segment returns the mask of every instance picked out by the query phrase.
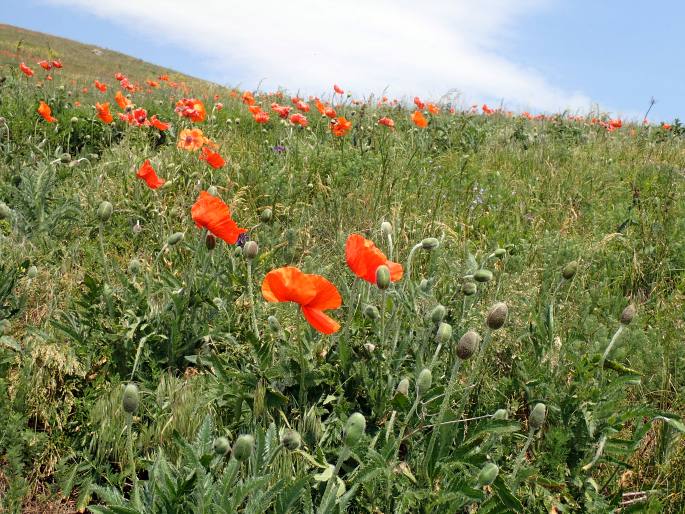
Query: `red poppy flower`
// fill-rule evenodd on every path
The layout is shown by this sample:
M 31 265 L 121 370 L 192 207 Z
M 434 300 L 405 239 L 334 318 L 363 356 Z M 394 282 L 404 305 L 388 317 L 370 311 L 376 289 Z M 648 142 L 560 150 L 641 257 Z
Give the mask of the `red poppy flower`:
M 269 114 L 265 112 L 260 110 L 260 111 L 254 114 L 253 113 L 253 117 L 256 122 L 261 124 L 266 123 L 269 121 Z
M 306 103 L 303 101 L 298 101 L 295 105 L 295 106 L 299 111 L 304 112 L 309 112 L 310 110 L 310 106 Z
M 617 130 L 623 126 L 622 120 L 620 119 L 611 119 L 609 122 L 608 126 L 608 130 L 611 131 Z
M 101 104 L 96 102 L 95 106 L 97 111 L 97 115 L 104 123 L 108 124 L 113 121 L 113 117 L 110 111 L 110 105 L 108 102 Z
M 125 97 L 121 91 L 117 91 L 115 95 L 115 100 L 116 102 L 122 110 L 125 110 L 127 106 L 131 105 L 131 104 L 130 100 Z
M 271 109 L 275 112 L 277 113 L 280 118 L 285 119 L 287 118 L 290 112 L 290 107 L 286 106 L 282 106 L 275 102 L 271 104 Z
M 399 281 L 403 275 L 403 268 L 401 264 L 389 261 L 381 250 L 371 241 L 358 234 L 351 234 L 347 240 L 345 250 L 347 263 L 351 270 L 359 277 L 373 284 L 376 284 L 376 271 L 379 266 L 385 265 L 389 268 L 392 282 Z
M 50 62 L 46 60 L 42 60 L 36 63 L 42 68 L 47 71 L 51 69 L 52 66 Z
M 147 119 L 147 111 L 143 108 L 139 108 L 132 111 L 132 115 L 134 123 L 138 126 L 145 126 L 149 125 L 149 121 Z
M 421 111 L 417 110 L 412 114 L 411 118 L 413 123 L 417 126 L 421 128 L 425 128 L 428 126 L 428 122 L 424 115 L 423 115 Z
M 326 314 L 324 310 L 337 309 L 342 305 L 342 299 L 336 287 L 322 276 L 313 274 L 305 274 L 297 268 L 289 266 L 275 269 L 266 274 L 262 284 L 262 295 L 269 302 L 293 302 L 299 305 L 305 318 L 313 328 L 324 334 L 332 334 L 340 329 L 340 324 Z
M 217 111 L 221 111 L 223 108 L 224 107 L 222 103 L 221 102 L 217 102 L 216 104 L 215 102 L 215 107 Z
M 21 71 L 26 75 L 26 76 L 31 77 L 34 75 L 34 71 L 24 63 L 22 62 L 19 66 Z
M 394 120 L 388 117 L 383 117 L 378 120 L 378 124 L 381 125 L 385 126 L 392 129 L 396 126 L 395 125 Z
M 121 72 L 117 72 L 114 76 L 117 81 L 120 81 L 124 79 L 125 77 Z
M 235 221 L 231 217 L 230 209 L 222 200 L 210 194 L 206 191 L 201 191 L 196 203 L 191 207 L 191 214 L 196 226 L 205 228 L 215 236 L 230 244 L 235 244 L 240 234 L 247 232 L 245 228 L 239 228 Z
M 488 106 L 487 104 L 483 104 L 482 106 L 482 110 L 484 114 L 489 115 L 493 114 L 495 111 Z
M 169 81 L 169 79 L 168 75 L 162 75 L 158 77 L 160 79 L 158 80 L 165 81 Z
M 94 86 L 101 92 L 106 92 L 107 90 L 107 85 L 103 83 L 102 84 L 99 80 L 95 80 L 94 82 Z
M 344 94 L 344 90 L 340 88 L 336 83 L 333 87 L 334 91 L 339 94 L 341 95 Z
M 248 91 L 247 91 L 243 93 L 242 98 L 243 103 L 247 104 L 248 105 L 252 105 L 256 102 L 252 93 Z
M 419 110 L 423 110 L 425 108 L 425 104 L 421 101 L 419 97 L 417 96 L 418 97 L 414 97 L 413 101 L 416 106 Z
M 154 190 L 161 186 L 165 183 L 165 180 L 158 177 L 156 173 L 149 160 L 146 160 L 139 170 L 137 171 L 136 176 L 144 180 L 148 186 L 150 188 Z
M 318 110 L 321 115 L 324 115 L 325 113 L 326 106 L 317 98 L 314 99 L 316 109 Z
M 40 116 L 48 122 L 55 122 L 58 120 L 51 115 L 51 109 L 44 101 L 40 101 L 40 104 L 37 110 Z
M 341 137 L 346 135 L 352 127 L 352 123 L 345 118 L 341 116 L 336 119 L 331 121 L 331 130 L 333 134 L 337 137 Z
M 47 82 L 48 81 L 52 81 L 53 79 L 53 77 L 52 76 L 48 74 L 46 77 Z
M 202 148 L 202 154 L 199 158 L 202 160 L 206 161 L 209 165 L 215 169 L 219 169 L 225 165 L 225 161 L 219 153 L 213 151 L 206 146 Z
M 193 98 L 183 98 L 176 103 L 175 111 L 181 116 L 189 118 L 192 122 L 201 122 L 205 120 L 206 116 L 206 110 L 204 104 L 199 99 Z
M 157 88 L 159 87 L 159 83 L 148 79 L 147 81 L 146 79 L 146 84 L 151 87 L 153 88 Z
M 60 60 L 53 60 L 52 63 L 52 65 L 54 68 L 61 69 L 63 68 L 63 66 Z
M 248 109 L 252 115 L 256 114 L 262 111 L 261 106 L 254 104 L 248 106 Z
M 326 107 L 324 110 L 323 114 L 329 118 L 333 119 L 334 118 L 338 115 L 337 114 L 334 108 L 330 107 Z
M 157 118 L 157 115 L 153 115 L 150 119 L 150 124 L 159 130 L 162 131 L 168 130 L 170 126 L 170 124 L 166 122 L 163 122 Z
M 291 115 L 289 119 L 292 124 L 298 125 L 302 127 L 306 127 L 308 126 L 308 122 L 307 118 L 303 115 L 299 113 L 296 113 Z

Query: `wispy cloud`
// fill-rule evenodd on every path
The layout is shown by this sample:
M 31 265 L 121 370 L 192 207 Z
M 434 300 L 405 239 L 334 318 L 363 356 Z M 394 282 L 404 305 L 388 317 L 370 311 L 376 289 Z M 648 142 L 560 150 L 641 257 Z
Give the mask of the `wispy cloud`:
M 338 82 L 360 95 L 385 91 L 395 97 L 419 95 L 434 98 L 455 90 L 463 94 L 462 100 L 504 102 L 508 107 L 555 111 L 567 109 L 586 111 L 591 107 L 590 99 L 578 92 L 567 91 L 551 83 L 535 69 L 517 64 L 504 56 L 502 50 L 516 33 L 522 17 L 538 9 L 548 8 L 551 0 L 447 0 L 420 2 L 409 0 L 350 0 L 343 2 L 312 0 L 277 1 L 187 0 L 45 0 L 51 4 L 69 6 L 115 22 L 138 34 L 190 48 L 198 54 L 198 60 L 209 63 L 219 80 L 249 88 L 273 89 L 280 87 L 315 94 L 330 90 L 332 82 Z

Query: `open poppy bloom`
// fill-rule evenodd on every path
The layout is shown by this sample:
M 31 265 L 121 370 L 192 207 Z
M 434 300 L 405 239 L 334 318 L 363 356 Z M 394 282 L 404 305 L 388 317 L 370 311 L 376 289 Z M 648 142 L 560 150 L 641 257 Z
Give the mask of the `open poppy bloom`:
M 256 102 L 252 93 L 248 91 L 247 91 L 243 93 L 242 98 L 242 102 L 248 105 L 252 105 Z
M 239 236 L 247 231 L 247 229 L 239 228 L 236 222 L 232 219 L 229 207 L 220 199 L 210 194 L 206 191 L 201 191 L 196 203 L 192 206 L 191 211 L 192 218 L 198 228 L 205 228 L 215 236 L 230 244 L 235 244 L 238 240 Z
M 314 99 L 316 109 L 318 110 L 321 115 L 323 115 L 325 114 L 326 106 L 321 102 L 319 98 L 315 98 L 315 101 Z
M 419 110 L 423 110 L 425 107 L 425 103 L 421 101 L 419 97 L 417 96 L 418 97 L 414 97 L 413 101 L 416 106 Z
M 376 271 L 379 266 L 385 265 L 389 268 L 391 281 L 396 282 L 402 278 L 403 274 L 403 269 L 402 265 L 388 260 L 383 252 L 371 241 L 358 234 L 351 234 L 347 239 L 345 248 L 346 260 L 348 265 L 355 275 L 372 284 L 376 284 Z
M 396 126 L 395 125 L 394 120 L 388 117 L 383 117 L 378 120 L 378 124 L 381 125 L 385 126 L 392 129 Z
M 253 119 L 258 123 L 263 124 L 268 122 L 269 120 L 269 114 L 266 112 L 260 110 L 259 112 L 253 114 Z
M 336 93 L 341 95 L 344 94 L 344 90 L 341 88 L 336 84 L 334 84 L 333 88 L 335 92 Z
M 124 97 L 123 93 L 121 91 L 117 91 L 115 95 L 115 100 L 116 102 L 122 110 L 125 110 L 127 106 L 131 105 L 131 101 L 128 98 Z
M 188 118 L 194 122 L 201 122 L 205 120 L 206 116 L 206 110 L 204 104 L 199 99 L 191 98 L 183 98 L 176 103 L 175 111 L 181 116 Z
M 305 318 L 313 328 L 324 334 L 332 334 L 340 329 L 340 324 L 326 314 L 325 310 L 340 308 L 342 299 L 336 287 L 324 277 L 314 274 L 306 274 L 295 267 L 287 266 L 270 271 L 265 277 L 261 287 L 263 296 L 268 302 L 293 302 L 299 305 Z
M 483 104 L 482 106 L 482 110 L 484 114 L 489 115 L 493 114 L 495 111 L 488 106 L 487 104 Z
M 159 83 L 155 81 L 149 79 L 145 81 L 147 85 L 153 88 L 157 88 L 159 87 Z
M 309 112 L 310 110 L 310 106 L 306 103 L 301 100 L 296 103 L 295 102 L 295 106 L 299 111 L 304 112 Z
M 337 115 L 337 113 L 334 108 L 330 107 L 326 107 L 324 110 L 323 114 L 329 118 L 332 119 L 336 117 Z
M 107 85 L 103 83 L 96 79 L 94 82 L 94 86 L 101 92 L 106 92 L 107 90 Z
M 351 129 L 352 125 L 351 121 L 349 121 L 344 117 L 341 116 L 336 119 L 331 121 L 331 130 L 333 134 L 337 137 L 345 136 L 349 131 Z
M 417 110 L 412 114 L 411 118 L 413 123 L 417 126 L 421 128 L 425 128 L 428 126 L 428 122 L 424 115 L 423 115 L 421 111 Z
M 302 127 L 306 127 L 308 126 L 308 122 L 307 118 L 303 115 L 299 113 L 295 113 L 291 115 L 289 119 L 292 124 L 298 125 Z
M 280 118 L 285 119 L 287 118 L 290 112 L 290 107 L 286 106 L 279 105 L 279 104 L 275 102 L 271 104 L 271 110 L 277 113 Z
M 113 121 L 113 117 L 110 111 L 110 105 L 108 102 L 101 104 L 96 102 L 95 108 L 96 106 L 97 115 L 104 123 L 108 124 Z
M 162 75 L 157 78 L 162 81 L 169 81 L 169 76 L 167 75 Z
M 28 77 L 30 77 L 34 75 L 34 71 L 24 63 L 22 61 L 19 66 L 21 71 Z
M 60 60 L 53 60 L 52 63 L 52 65 L 54 68 L 61 69 L 63 68 L 63 66 Z
M 177 147 L 189 151 L 197 151 L 210 141 L 203 135 L 201 129 L 183 129 L 179 135 Z
M 124 79 L 126 77 L 120 72 L 116 72 L 114 76 L 117 81 L 120 81 Z
M 202 148 L 202 154 L 199 158 L 207 162 L 212 168 L 217 169 L 221 168 L 225 165 L 225 161 L 219 153 L 213 151 L 206 146 Z
M 436 105 L 432 103 L 428 103 L 427 106 L 428 111 L 432 114 L 435 115 L 439 113 L 440 111 L 439 107 Z
M 139 170 L 137 171 L 136 176 L 144 180 L 148 186 L 150 188 L 154 190 L 161 186 L 165 183 L 165 180 L 158 177 L 156 173 L 149 160 L 146 160 Z
M 166 122 L 163 122 L 157 118 L 157 115 L 153 115 L 149 120 L 150 124 L 159 130 L 162 131 L 168 130 L 170 126 L 170 124 Z
M 42 60 L 37 63 L 42 68 L 47 71 L 51 69 L 52 67 L 51 63 L 49 61 L 45 60 Z
M 48 122 L 55 122 L 58 120 L 51 115 L 51 109 L 44 101 L 40 101 L 40 104 L 37 111 L 40 115 L 44 119 Z

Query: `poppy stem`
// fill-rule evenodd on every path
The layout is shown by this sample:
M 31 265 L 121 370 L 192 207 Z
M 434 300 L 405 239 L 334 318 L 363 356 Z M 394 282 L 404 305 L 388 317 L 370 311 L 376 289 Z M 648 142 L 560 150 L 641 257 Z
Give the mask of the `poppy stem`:
M 254 300 L 253 288 L 252 281 L 252 266 L 251 259 L 247 259 L 247 278 L 248 294 L 250 299 L 251 317 L 253 330 L 256 338 L 259 340 L 260 335 L 256 315 L 256 308 Z

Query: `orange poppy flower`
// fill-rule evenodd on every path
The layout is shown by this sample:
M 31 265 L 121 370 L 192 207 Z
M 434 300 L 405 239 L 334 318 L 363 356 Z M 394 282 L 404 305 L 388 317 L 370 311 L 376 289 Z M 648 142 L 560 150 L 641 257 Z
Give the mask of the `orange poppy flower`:
M 287 118 L 290 112 L 290 107 L 286 106 L 282 106 L 275 102 L 271 104 L 271 109 L 275 112 L 277 113 L 280 118 L 285 119 Z
M 94 82 L 94 86 L 101 92 L 106 92 L 107 88 L 107 85 L 103 83 L 102 84 L 99 80 L 95 80 Z
M 51 69 L 52 66 L 50 62 L 46 60 L 42 60 L 36 63 L 42 68 L 47 71 Z
M 321 99 L 316 98 L 315 101 L 315 106 L 321 115 L 323 115 L 325 114 L 326 106 L 319 100 Z
M 428 122 L 424 115 L 423 115 L 421 111 L 417 110 L 412 114 L 411 118 L 413 123 L 417 126 L 421 128 L 425 128 L 428 126 Z
M 235 221 L 231 217 L 230 209 L 222 200 L 210 194 L 206 191 L 201 191 L 196 203 L 191 207 L 191 216 L 197 227 L 201 228 L 205 228 L 215 236 L 230 244 L 235 244 L 241 234 L 248 231 L 243 228 L 239 228 Z
M 334 91 L 339 94 L 341 95 L 344 94 L 344 90 L 340 88 L 336 83 L 333 87 Z
M 206 146 L 202 148 L 202 154 L 199 158 L 207 162 L 212 168 L 217 169 L 221 168 L 225 165 L 225 161 L 220 154 L 211 150 Z
M 51 81 L 53 80 L 53 77 L 51 75 L 47 75 L 46 78 L 46 80 Z
M 263 297 L 269 302 L 293 302 L 299 305 L 305 318 L 313 328 L 324 334 L 331 334 L 340 330 L 340 324 L 326 314 L 324 310 L 337 309 L 342 305 L 342 299 L 336 287 L 322 276 L 313 274 L 305 274 L 296 267 L 288 266 L 270 271 L 265 277 L 261 286 Z
M 124 79 L 126 77 L 120 72 L 116 72 L 114 76 L 117 81 L 120 81 Z
M 423 110 L 425 107 L 424 101 L 423 103 L 418 96 L 416 97 L 414 97 L 413 101 L 416 106 L 419 110 Z
M 295 113 L 291 115 L 289 119 L 292 124 L 298 125 L 302 127 L 306 127 L 308 126 L 308 122 L 307 118 L 303 115 L 299 113 Z
M 329 118 L 333 119 L 334 118 L 338 115 L 337 114 L 334 108 L 330 107 L 326 107 L 324 110 L 323 114 Z
M 127 98 L 125 97 L 121 91 L 117 91 L 115 95 L 115 100 L 116 102 L 122 110 L 125 110 L 127 106 L 131 105 L 131 101 Z
M 205 120 L 206 116 L 206 110 L 204 105 L 201 100 L 194 98 L 183 98 L 176 103 L 175 111 L 181 116 L 189 118 L 192 122 L 201 122 Z
M 254 114 L 253 113 L 253 118 L 256 122 L 261 124 L 266 123 L 269 121 L 269 114 L 266 112 L 260 110 L 260 111 Z
M 482 110 L 484 114 L 489 115 L 493 114 L 495 111 L 488 106 L 487 104 L 483 104 L 482 106 Z
M 158 80 L 165 81 L 169 81 L 169 76 L 167 75 L 162 75 L 158 77 L 160 79 Z
M 247 104 L 248 105 L 252 105 L 256 102 L 252 93 L 248 91 L 247 91 L 243 93 L 242 98 L 243 103 Z
M 97 115 L 104 123 L 108 124 L 113 121 L 113 117 L 110 111 L 110 105 L 108 102 L 101 104 L 96 102 L 95 106 L 97 111 Z
M 388 117 L 383 117 L 378 120 L 378 124 L 381 125 L 385 126 L 392 129 L 396 126 L 395 125 L 394 120 Z
M 177 147 L 189 151 L 195 151 L 200 149 L 206 144 L 212 143 L 205 137 L 200 129 L 183 129 L 179 135 Z
M 427 106 L 428 111 L 432 114 L 435 115 L 439 113 L 440 111 L 439 107 L 434 104 L 430 103 L 428 103 Z
M 150 188 L 154 190 L 161 186 L 165 183 L 165 180 L 158 177 L 156 173 L 149 160 L 146 160 L 139 170 L 137 171 L 136 176 L 144 180 L 148 186 Z
M 163 122 L 157 118 L 157 115 L 153 115 L 150 119 L 150 124 L 159 130 L 162 131 L 168 130 L 170 126 L 170 124 L 166 122 Z
M 58 120 L 51 115 L 51 109 L 44 101 L 40 101 L 40 104 L 37 111 L 40 115 L 44 119 L 48 122 L 55 122 Z
M 149 80 L 150 79 L 146 80 L 146 84 L 151 87 L 153 88 L 157 88 L 159 87 L 159 83 L 155 81 Z
M 403 275 L 403 268 L 401 264 L 389 261 L 381 250 L 371 241 L 358 234 L 352 234 L 347 238 L 345 250 L 347 263 L 354 274 L 372 284 L 376 284 L 376 271 L 379 266 L 385 265 L 389 268 L 392 282 L 399 281 Z
M 337 137 L 341 137 L 346 135 L 352 127 L 352 123 L 345 118 L 341 116 L 336 119 L 331 121 L 331 130 L 333 134 Z
M 248 109 L 252 115 L 256 114 L 262 111 L 261 107 L 258 105 L 254 104 L 248 106 Z
M 63 68 L 63 66 L 60 60 L 53 60 L 52 63 L 52 65 L 54 68 L 61 69 Z
M 34 71 L 24 63 L 22 61 L 19 66 L 21 71 L 28 77 L 32 77 L 34 75 Z

